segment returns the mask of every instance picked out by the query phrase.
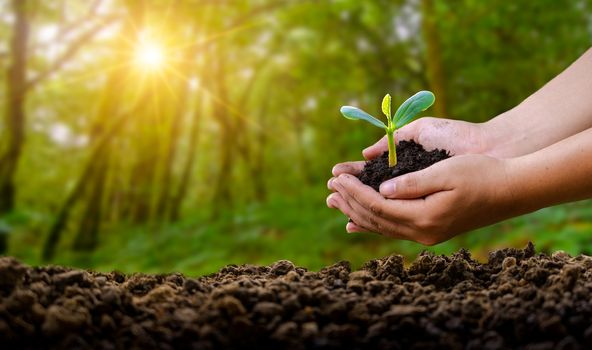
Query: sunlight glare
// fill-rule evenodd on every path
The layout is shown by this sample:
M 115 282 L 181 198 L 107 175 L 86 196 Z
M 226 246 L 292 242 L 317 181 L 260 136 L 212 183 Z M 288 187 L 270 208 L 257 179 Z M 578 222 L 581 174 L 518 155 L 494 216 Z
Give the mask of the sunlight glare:
M 163 48 L 155 42 L 143 42 L 138 45 L 135 54 L 135 59 L 136 63 L 142 68 L 152 70 L 156 70 L 162 67 L 165 60 L 165 56 Z

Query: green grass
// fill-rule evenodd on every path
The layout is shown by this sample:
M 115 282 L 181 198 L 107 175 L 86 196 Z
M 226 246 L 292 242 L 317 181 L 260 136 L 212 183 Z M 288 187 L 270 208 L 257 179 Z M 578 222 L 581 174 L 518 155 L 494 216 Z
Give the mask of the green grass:
M 129 273 L 134 272 L 160 273 L 177 271 L 189 275 L 200 275 L 214 272 L 226 264 L 268 264 L 280 259 L 288 259 L 299 265 L 315 270 L 341 260 L 349 260 L 356 269 L 367 260 L 395 253 L 404 255 L 409 262 L 421 251 L 427 249 L 439 254 L 449 254 L 462 247 L 468 247 L 476 258 L 483 261 L 491 249 L 506 247 L 522 247 L 531 239 L 540 251 L 563 250 L 571 254 L 592 253 L 592 201 L 586 201 L 547 209 L 469 233 L 433 247 L 428 248 L 412 242 L 394 240 L 370 234 L 347 234 L 344 229 L 347 219 L 338 212 L 324 207 L 325 193 L 317 189 L 303 194 L 298 198 L 272 197 L 267 204 L 248 206 L 208 224 L 203 215 L 195 214 L 192 220 L 160 227 L 129 227 L 123 226 L 107 228 L 102 232 L 100 247 L 93 253 L 75 253 L 68 250 L 70 237 L 66 236 L 53 263 L 105 271 L 118 270 Z M 31 220 L 25 220 L 11 238 L 9 254 L 33 265 L 40 265 L 39 255 L 42 231 L 31 229 Z

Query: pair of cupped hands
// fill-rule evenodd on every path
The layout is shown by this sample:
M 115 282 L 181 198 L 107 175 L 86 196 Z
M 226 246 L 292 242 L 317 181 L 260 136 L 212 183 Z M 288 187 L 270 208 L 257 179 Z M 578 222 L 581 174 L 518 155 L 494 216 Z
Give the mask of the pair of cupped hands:
M 332 170 L 333 177 L 328 181 L 328 188 L 333 192 L 327 198 L 327 205 L 340 211 L 351 219 L 346 226 L 346 232 L 375 232 L 392 238 L 410 240 L 426 245 L 433 245 L 447 240 L 460 233 L 496 222 L 505 216 L 504 209 L 513 195 L 507 183 L 505 159 L 489 155 L 494 153 L 488 144 L 486 133 L 481 124 L 445 119 L 426 117 L 417 120 L 400 129 L 396 135 L 396 140 L 412 140 L 423 145 L 428 150 L 437 148 L 449 150 L 452 156 L 425 169 L 397 177 L 381 184 L 379 193 L 370 187 L 361 183 L 357 176 L 364 166 L 365 161 L 346 162 L 335 165 Z M 365 159 L 372 159 L 381 155 L 388 149 L 386 137 L 362 151 Z

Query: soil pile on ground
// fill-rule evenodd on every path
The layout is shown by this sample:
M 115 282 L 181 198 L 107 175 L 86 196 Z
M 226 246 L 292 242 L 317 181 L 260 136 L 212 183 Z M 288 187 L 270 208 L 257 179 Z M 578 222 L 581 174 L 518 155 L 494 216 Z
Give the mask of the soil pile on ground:
M 223 348 L 354 348 L 423 349 L 427 348 L 474 349 L 524 348 L 533 349 L 575 349 L 592 347 L 592 258 L 585 256 L 571 257 L 564 253 L 556 253 L 552 256 L 536 255 L 530 243 L 524 250 L 506 249 L 491 253 L 488 264 L 475 262 L 464 249 L 449 257 L 423 253 L 408 268 L 404 268 L 402 256 L 395 255 L 367 262 L 360 270 L 352 272 L 347 261 L 314 272 L 295 266 L 290 261 L 279 261 L 269 266 L 227 266 L 215 274 L 198 278 L 188 278 L 179 274 L 161 275 L 98 273 L 60 267 L 28 267 L 11 258 L 0 258 L 0 343 L 5 348 Z
M 412 141 L 400 141 L 396 148 L 397 154 L 397 164 L 391 168 L 388 163 L 388 152 L 384 153 L 380 156 L 367 162 L 364 168 L 358 177 L 361 182 L 372 187 L 377 191 L 381 183 L 392 178 L 416 171 L 424 169 L 440 161 L 450 157 L 449 151 L 437 149 L 430 151 L 426 151 L 423 146 Z

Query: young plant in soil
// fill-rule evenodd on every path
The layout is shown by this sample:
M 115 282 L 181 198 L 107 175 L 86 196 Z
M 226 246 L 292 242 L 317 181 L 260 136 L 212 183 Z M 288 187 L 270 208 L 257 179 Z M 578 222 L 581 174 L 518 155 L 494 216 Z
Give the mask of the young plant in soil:
M 394 167 L 397 163 L 396 147 L 394 138 L 394 134 L 396 130 L 409 123 L 416 115 L 430 107 L 435 102 L 435 97 L 433 93 L 429 91 L 420 91 L 406 100 L 397 110 L 393 117 L 391 114 L 391 105 L 392 99 L 390 94 L 386 94 L 382 101 L 382 111 L 388 120 L 386 125 L 378 119 L 358 108 L 350 106 L 345 106 L 341 107 L 341 112 L 345 118 L 353 120 L 364 120 L 379 128 L 383 128 L 386 132 L 388 143 L 388 155 L 389 167 Z
M 426 151 L 421 145 L 411 141 L 400 141 L 397 148 L 395 134 L 396 130 L 411 122 L 417 115 L 430 107 L 436 101 L 433 93 L 429 91 L 420 91 L 406 100 L 397 110 L 393 116 L 391 112 L 391 97 L 388 93 L 382 100 L 382 111 L 387 119 L 387 124 L 358 108 L 350 106 L 343 106 L 340 111 L 345 118 L 355 120 L 364 120 L 375 126 L 385 130 L 388 142 L 388 151 L 381 156 L 367 162 L 363 170 L 358 176 L 361 182 L 378 190 L 381 183 L 392 178 L 411 172 L 423 169 L 450 156 L 446 150 L 438 150 Z

